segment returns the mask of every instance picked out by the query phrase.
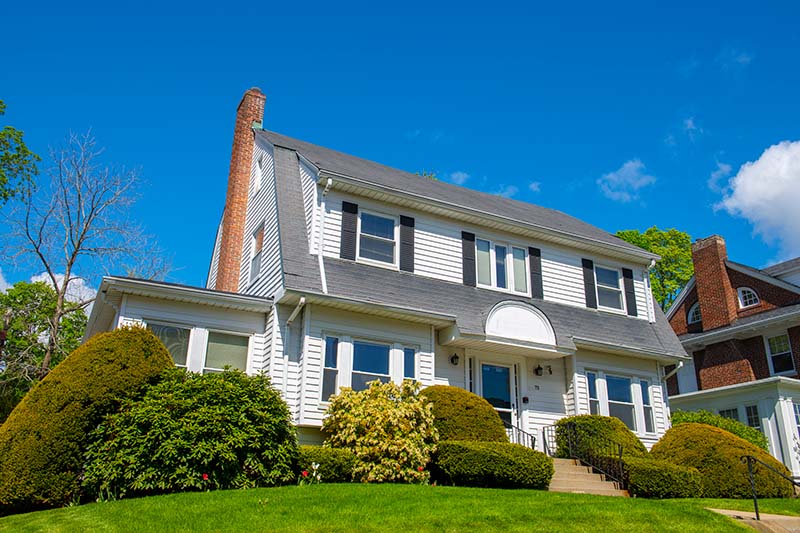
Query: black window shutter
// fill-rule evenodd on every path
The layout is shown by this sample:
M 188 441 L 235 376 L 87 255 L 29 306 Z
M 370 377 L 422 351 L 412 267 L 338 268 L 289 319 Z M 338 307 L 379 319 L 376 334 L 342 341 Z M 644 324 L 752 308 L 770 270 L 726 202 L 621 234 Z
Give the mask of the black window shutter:
M 597 309 L 597 297 L 596 292 L 593 261 L 588 259 L 582 259 L 583 274 L 584 280 L 586 303 L 587 307 Z
M 623 268 L 622 270 L 627 314 L 630 316 L 638 316 L 637 310 L 636 299 L 633 280 L 633 273 L 631 269 Z
M 463 231 L 462 232 L 462 254 L 463 260 L 462 264 L 463 276 L 463 284 L 470 286 L 476 286 L 475 244 L 475 234 Z
M 529 254 L 530 270 L 531 293 L 533 298 L 543 299 L 543 284 L 541 260 L 541 250 L 530 246 L 528 249 Z
M 399 267 L 401 271 L 414 272 L 414 244 L 415 222 L 414 218 L 400 215 L 400 246 Z
M 340 241 L 340 257 L 343 259 L 356 260 L 357 221 L 358 213 L 358 205 L 354 203 L 343 201 L 342 206 L 341 238 Z

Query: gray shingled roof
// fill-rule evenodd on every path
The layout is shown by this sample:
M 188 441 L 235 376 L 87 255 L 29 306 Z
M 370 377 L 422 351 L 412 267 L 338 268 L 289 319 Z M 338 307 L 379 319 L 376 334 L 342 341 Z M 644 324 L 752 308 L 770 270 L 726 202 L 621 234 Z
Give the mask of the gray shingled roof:
M 767 320 L 779 320 L 784 317 L 787 317 L 793 314 L 800 313 L 800 304 L 796 304 L 774 309 L 738 319 L 730 325 L 723 327 L 701 332 L 683 334 L 678 338 L 683 344 L 704 336 L 712 334 L 717 335 L 727 331 L 740 329 L 759 322 Z
M 771 276 L 776 276 L 786 271 L 795 269 L 800 267 L 800 257 L 799 257 L 770 266 L 761 270 L 763 272 Z
M 593 240 L 641 255 L 647 252 L 610 234 L 603 230 L 559 211 L 532 204 L 478 191 L 437 180 L 433 180 L 340 152 L 295 139 L 270 131 L 263 130 L 257 132 L 274 145 L 297 151 L 320 169 L 362 180 L 382 186 L 390 187 L 414 194 L 478 210 L 498 216 L 507 217 L 526 223 Z
M 530 302 L 546 314 L 553 325 L 559 347 L 574 348 L 571 336 L 615 345 L 620 344 L 649 351 L 678 355 L 686 355 L 664 315 L 657 308 L 657 323 L 651 324 L 647 321 L 493 291 L 448 282 L 333 258 L 324 258 L 328 291 L 331 296 L 353 299 L 369 303 L 408 308 L 456 316 L 460 332 L 467 334 L 484 334 L 486 316 L 493 306 L 501 301 L 511 299 Z M 285 287 L 289 290 L 321 293 L 321 283 L 317 258 L 309 253 L 302 200 L 297 157 L 293 151 L 276 145 L 275 158 L 281 246 L 284 260 Z

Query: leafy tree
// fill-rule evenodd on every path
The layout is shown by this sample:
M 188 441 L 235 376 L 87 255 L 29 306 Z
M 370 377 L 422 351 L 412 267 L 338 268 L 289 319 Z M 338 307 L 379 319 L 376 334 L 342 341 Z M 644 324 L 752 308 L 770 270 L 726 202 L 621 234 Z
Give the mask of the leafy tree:
M 37 382 L 40 376 L 40 368 L 48 346 L 50 325 L 57 299 L 56 293 L 52 287 L 43 282 L 28 283 L 18 282 L 4 293 L 0 293 L 0 314 L 3 318 L 0 328 L 0 423 L 4 420 L 29 389 Z M 85 329 L 87 318 L 82 308 L 78 307 L 71 310 L 61 318 L 60 333 L 56 343 L 51 365 L 55 366 L 68 354 L 79 346 Z
M 7 124 L 0 132 L 0 206 L 4 205 L 7 201 L 18 193 L 28 183 L 32 182 L 33 178 L 38 172 L 36 164 L 40 161 L 39 157 L 28 149 L 23 140 L 23 132 Z M 0 117 L 5 114 L 6 104 L 0 99 Z
M 660 256 L 661 258 L 650 272 L 650 277 L 653 294 L 661 307 L 665 312 L 669 309 L 680 291 L 692 277 L 694 273 L 691 252 L 691 237 L 687 233 L 674 229 L 661 230 L 654 226 L 642 233 L 638 230 L 624 230 L 616 232 L 616 236 L 630 243 Z
M 422 172 L 417 172 L 416 174 L 422 177 L 429 179 L 433 181 L 439 181 L 439 180 L 435 172 L 430 171 L 422 170 Z

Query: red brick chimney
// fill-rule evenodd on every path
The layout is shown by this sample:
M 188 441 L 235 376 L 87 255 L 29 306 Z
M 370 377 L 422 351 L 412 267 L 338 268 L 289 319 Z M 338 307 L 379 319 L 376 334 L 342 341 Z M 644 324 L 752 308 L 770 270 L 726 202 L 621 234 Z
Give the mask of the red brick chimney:
M 253 123 L 262 123 L 266 98 L 259 88 L 252 88 L 245 92 L 237 110 L 226 199 L 223 217 L 220 242 L 220 252 L 215 289 L 224 291 L 237 292 L 238 288 L 248 198 L 249 184 L 254 145 Z
M 726 245 L 724 239 L 717 234 L 703 239 L 698 239 L 692 246 L 692 255 L 695 272 L 695 278 L 702 319 L 703 330 L 705 331 L 729 325 L 737 318 L 737 297 L 729 278 L 725 264 L 727 257 Z

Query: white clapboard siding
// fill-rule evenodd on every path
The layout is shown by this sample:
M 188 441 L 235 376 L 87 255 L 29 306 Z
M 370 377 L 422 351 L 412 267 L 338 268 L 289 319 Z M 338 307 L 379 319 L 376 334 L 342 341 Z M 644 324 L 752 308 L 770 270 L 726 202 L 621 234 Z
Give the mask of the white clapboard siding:
M 251 171 L 251 193 L 249 197 L 243 242 L 239 283 L 239 292 L 262 296 L 273 296 L 282 284 L 282 267 L 281 263 L 278 218 L 273 150 L 272 146 L 263 141 L 258 141 L 255 146 Z M 251 285 L 250 281 L 250 268 L 253 250 L 253 235 L 262 223 L 264 224 L 264 238 L 260 273 Z M 259 179 L 261 185 L 257 192 L 253 184 Z
M 646 270 L 640 269 L 633 269 L 634 288 L 636 299 L 638 318 L 645 319 L 649 319 L 648 307 L 649 303 L 647 297 L 644 279 L 644 275 L 646 275 Z
M 565 385 L 565 375 L 566 371 L 564 360 L 552 360 L 546 361 L 528 360 L 526 365 L 528 370 L 527 383 L 527 389 L 522 391 L 521 396 L 526 396 L 530 399 L 528 404 L 521 404 L 523 416 L 523 429 L 537 438 L 537 448 L 542 449 L 543 445 L 542 436 L 542 429 L 553 424 L 568 414 L 566 402 Z M 543 376 L 536 376 L 533 371 L 539 365 L 546 369 Z M 548 369 L 553 369 L 550 375 Z
M 581 256 L 575 253 L 568 253 L 562 249 L 550 247 L 541 247 L 541 254 L 543 290 L 544 299 L 570 305 L 585 307 L 586 303 Z
M 307 233 L 307 237 L 309 241 L 309 249 L 313 251 L 312 244 L 316 242 L 314 230 L 315 222 L 316 199 L 317 175 L 316 171 L 303 160 L 298 158 L 305 218 Z
M 461 230 L 459 226 L 439 219 L 435 219 L 417 214 L 415 218 L 414 251 L 415 258 L 414 265 L 414 273 L 424 276 L 459 283 L 463 281 L 462 268 L 462 243 Z
M 218 270 L 220 251 L 220 245 L 222 229 L 222 220 L 220 220 L 215 238 L 215 242 L 210 265 L 206 288 L 215 289 Z

